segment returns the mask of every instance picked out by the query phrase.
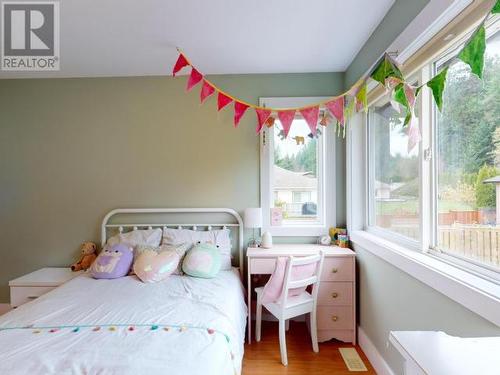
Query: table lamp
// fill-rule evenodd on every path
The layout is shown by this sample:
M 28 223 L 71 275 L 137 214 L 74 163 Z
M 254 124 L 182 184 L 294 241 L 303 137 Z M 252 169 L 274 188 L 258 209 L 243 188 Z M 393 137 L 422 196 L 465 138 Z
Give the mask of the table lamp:
M 259 244 L 256 239 L 255 234 L 255 228 L 262 228 L 262 210 L 259 206 L 259 208 L 246 208 L 244 212 L 244 224 L 245 228 L 253 228 L 253 234 L 248 244 L 249 247 L 257 247 Z

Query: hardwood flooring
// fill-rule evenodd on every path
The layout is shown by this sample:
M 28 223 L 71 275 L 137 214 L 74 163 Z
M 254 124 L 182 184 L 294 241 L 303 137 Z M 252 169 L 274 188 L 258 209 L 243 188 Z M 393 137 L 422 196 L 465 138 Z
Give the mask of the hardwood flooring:
M 286 336 L 288 356 L 288 367 L 281 365 L 278 332 L 278 324 L 274 322 L 263 322 L 261 342 L 252 341 L 252 344 L 245 344 L 245 352 L 243 362 L 243 375 L 300 375 L 304 374 L 311 375 L 329 375 L 356 374 L 348 370 L 338 350 L 341 347 L 352 347 L 352 345 L 333 340 L 325 343 L 320 343 L 320 353 L 313 353 L 310 338 L 305 323 L 295 322 L 290 322 L 290 328 Z M 358 374 L 376 374 L 363 352 L 356 346 L 358 352 L 369 371 Z

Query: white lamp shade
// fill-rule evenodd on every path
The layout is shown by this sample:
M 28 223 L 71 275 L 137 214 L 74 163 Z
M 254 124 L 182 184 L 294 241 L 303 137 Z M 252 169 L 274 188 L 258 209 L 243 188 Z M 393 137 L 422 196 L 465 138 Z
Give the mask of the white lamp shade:
M 262 226 L 262 209 L 260 208 L 246 208 L 244 212 L 244 226 L 247 228 L 261 228 Z

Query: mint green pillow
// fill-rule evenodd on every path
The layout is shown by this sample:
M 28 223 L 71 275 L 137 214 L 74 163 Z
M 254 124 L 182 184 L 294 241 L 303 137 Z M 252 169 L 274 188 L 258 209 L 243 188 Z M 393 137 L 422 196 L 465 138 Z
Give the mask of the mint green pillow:
M 212 278 L 217 275 L 221 267 L 221 257 L 219 249 L 216 246 L 206 243 L 195 245 L 192 249 L 187 252 L 182 265 L 183 272 L 190 276 L 202 278 Z

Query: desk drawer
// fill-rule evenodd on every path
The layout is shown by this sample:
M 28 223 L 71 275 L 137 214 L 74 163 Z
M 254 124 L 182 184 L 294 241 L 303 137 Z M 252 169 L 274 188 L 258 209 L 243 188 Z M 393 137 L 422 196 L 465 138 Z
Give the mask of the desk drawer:
M 318 295 L 318 305 L 352 305 L 353 299 L 353 282 L 321 282 L 320 285 Z
M 274 258 L 259 258 L 255 259 L 250 259 L 251 264 L 250 265 L 252 274 L 272 274 L 275 268 L 276 259 Z
M 327 257 L 324 261 L 321 278 L 322 281 L 354 281 L 353 266 L 354 258 L 350 257 Z
M 35 299 L 44 294 L 56 288 L 52 286 L 47 286 L 45 287 L 10 287 L 11 303 L 11 307 L 16 307 Z
M 352 306 L 333 306 L 329 307 L 325 306 L 318 306 L 317 311 L 317 322 L 318 330 L 327 330 L 348 329 L 352 329 L 354 320 L 353 314 L 353 310 Z

